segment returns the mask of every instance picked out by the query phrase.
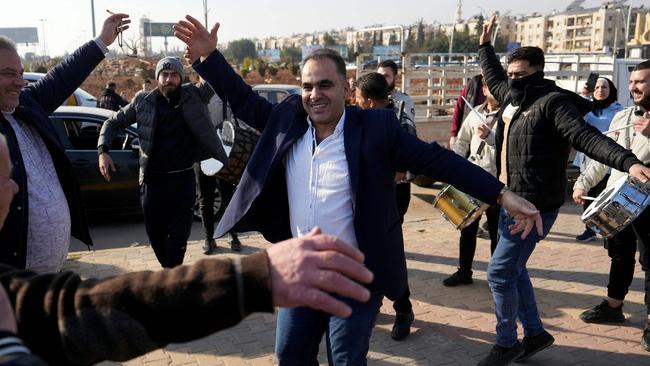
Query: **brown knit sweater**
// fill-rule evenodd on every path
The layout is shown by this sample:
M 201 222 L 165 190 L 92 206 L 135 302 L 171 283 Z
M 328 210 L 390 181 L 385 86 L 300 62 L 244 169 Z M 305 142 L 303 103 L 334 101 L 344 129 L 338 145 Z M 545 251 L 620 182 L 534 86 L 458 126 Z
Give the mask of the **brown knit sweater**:
M 18 334 L 32 351 L 52 365 L 87 365 L 105 360 L 124 361 L 172 343 L 187 342 L 235 325 L 251 312 L 273 312 L 270 276 L 266 251 L 232 259 L 206 259 L 189 266 L 180 266 L 169 270 L 137 272 L 100 280 L 94 279 L 82 280 L 78 275 L 68 271 L 57 274 L 40 275 L 27 270 L 20 270 L 0 264 L 0 281 L 7 291 L 14 308 L 18 325 Z

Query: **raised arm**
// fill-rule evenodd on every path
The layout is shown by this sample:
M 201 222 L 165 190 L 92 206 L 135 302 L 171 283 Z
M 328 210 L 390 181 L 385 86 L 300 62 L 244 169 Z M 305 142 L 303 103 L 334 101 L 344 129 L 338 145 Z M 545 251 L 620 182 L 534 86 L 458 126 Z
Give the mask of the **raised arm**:
M 494 51 L 494 49 L 490 42 L 490 38 L 496 21 L 496 15 L 494 15 L 487 24 L 484 24 L 482 33 L 480 37 L 479 46 L 479 53 L 480 63 L 485 82 L 487 84 L 491 94 L 502 104 L 509 97 L 509 88 L 507 82 L 507 75 Z
M 260 131 L 264 128 L 273 105 L 255 93 L 250 86 L 245 83 L 240 76 L 236 74 L 231 66 L 216 48 L 218 38 L 217 33 L 220 26 L 217 22 L 210 32 L 196 19 L 187 14 L 186 20 L 182 20 L 174 26 L 175 36 L 187 45 L 185 56 L 202 78 L 206 80 L 223 101 L 229 104 L 235 116 Z

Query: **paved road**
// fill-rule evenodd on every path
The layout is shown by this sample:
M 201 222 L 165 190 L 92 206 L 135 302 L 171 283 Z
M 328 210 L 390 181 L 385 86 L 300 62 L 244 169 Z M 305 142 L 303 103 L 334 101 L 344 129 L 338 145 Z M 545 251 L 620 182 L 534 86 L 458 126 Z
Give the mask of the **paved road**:
M 440 282 L 457 268 L 458 234 L 429 204 L 437 191 L 414 186 L 411 206 L 404 226 L 409 278 L 416 317 L 412 335 L 404 342 L 395 342 L 389 337 L 394 315 L 390 301 L 385 300 L 370 344 L 369 365 L 475 365 L 489 350 L 495 338 L 493 307 L 490 292 L 485 279 L 485 271 L 489 257 L 489 242 L 480 238 L 475 260 L 474 285 L 447 289 Z M 556 338 L 556 345 L 525 363 L 529 365 L 650 365 L 650 355 L 640 345 L 644 316 L 642 273 L 638 267 L 624 311 L 629 320 L 622 325 L 587 325 L 577 318 L 581 311 L 600 302 L 605 293 L 609 260 L 600 240 L 589 243 L 576 243 L 572 238 L 582 230 L 577 206 L 566 204 L 549 236 L 537 246 L 528 266 L 536 291 L 539 308 L 546 327 Z M 176 344 L 124 363 L 130 365 L 270 365 L 275 362 L 273 357 L 275 318 L 274 314 L 255 314 L 233 328 L 187 344 Z M 95 252 L 89 252 L 75 242 L 66 267 L 87 276 L 102 277 L 134 270 L 159 269 L 139 219 L 109 224 L 95 224 L 91 230 L 98 244 Z M 202 258 L 200 224 L 194 226 L 186 260 L 187 264 Z M 260 235 L 250 234 L 243 237 L 244 254 L 257 251 L 268 246 Z M 215 255 L 232 255 L 221 240 L 221 250 Z M 321 347 L 320 362 L 327 363 Z M 114 365 L 106 361 L 103 365 Z

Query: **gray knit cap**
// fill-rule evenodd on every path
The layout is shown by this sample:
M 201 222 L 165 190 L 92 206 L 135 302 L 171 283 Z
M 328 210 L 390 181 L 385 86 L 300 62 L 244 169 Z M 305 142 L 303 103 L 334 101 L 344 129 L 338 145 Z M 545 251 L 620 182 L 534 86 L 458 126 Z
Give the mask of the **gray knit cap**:
M 155 76 L 157 80 L 159 75 L 163 70 L 172 70 L 177 72 L 182 80 L 184 79 L 184 70 L 183 66 L 181 62 L 178 58 L 174 57 L 165 57 L 157 63 L 155 71 Z

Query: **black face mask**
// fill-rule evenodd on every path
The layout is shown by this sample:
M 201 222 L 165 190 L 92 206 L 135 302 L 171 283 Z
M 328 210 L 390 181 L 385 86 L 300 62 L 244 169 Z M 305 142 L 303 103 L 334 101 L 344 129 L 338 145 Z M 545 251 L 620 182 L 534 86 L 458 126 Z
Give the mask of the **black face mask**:
M 542 85 L 544 78 L 544 71 L 538 71 L 526 76 L 521 78 L 515 79 L 508 78 L 508 84 L 510 89 L 510 93 L 512 98 L 513 104 L 518 105 L 523 101 L 525 93 L 525 87 L 529 85 Z

